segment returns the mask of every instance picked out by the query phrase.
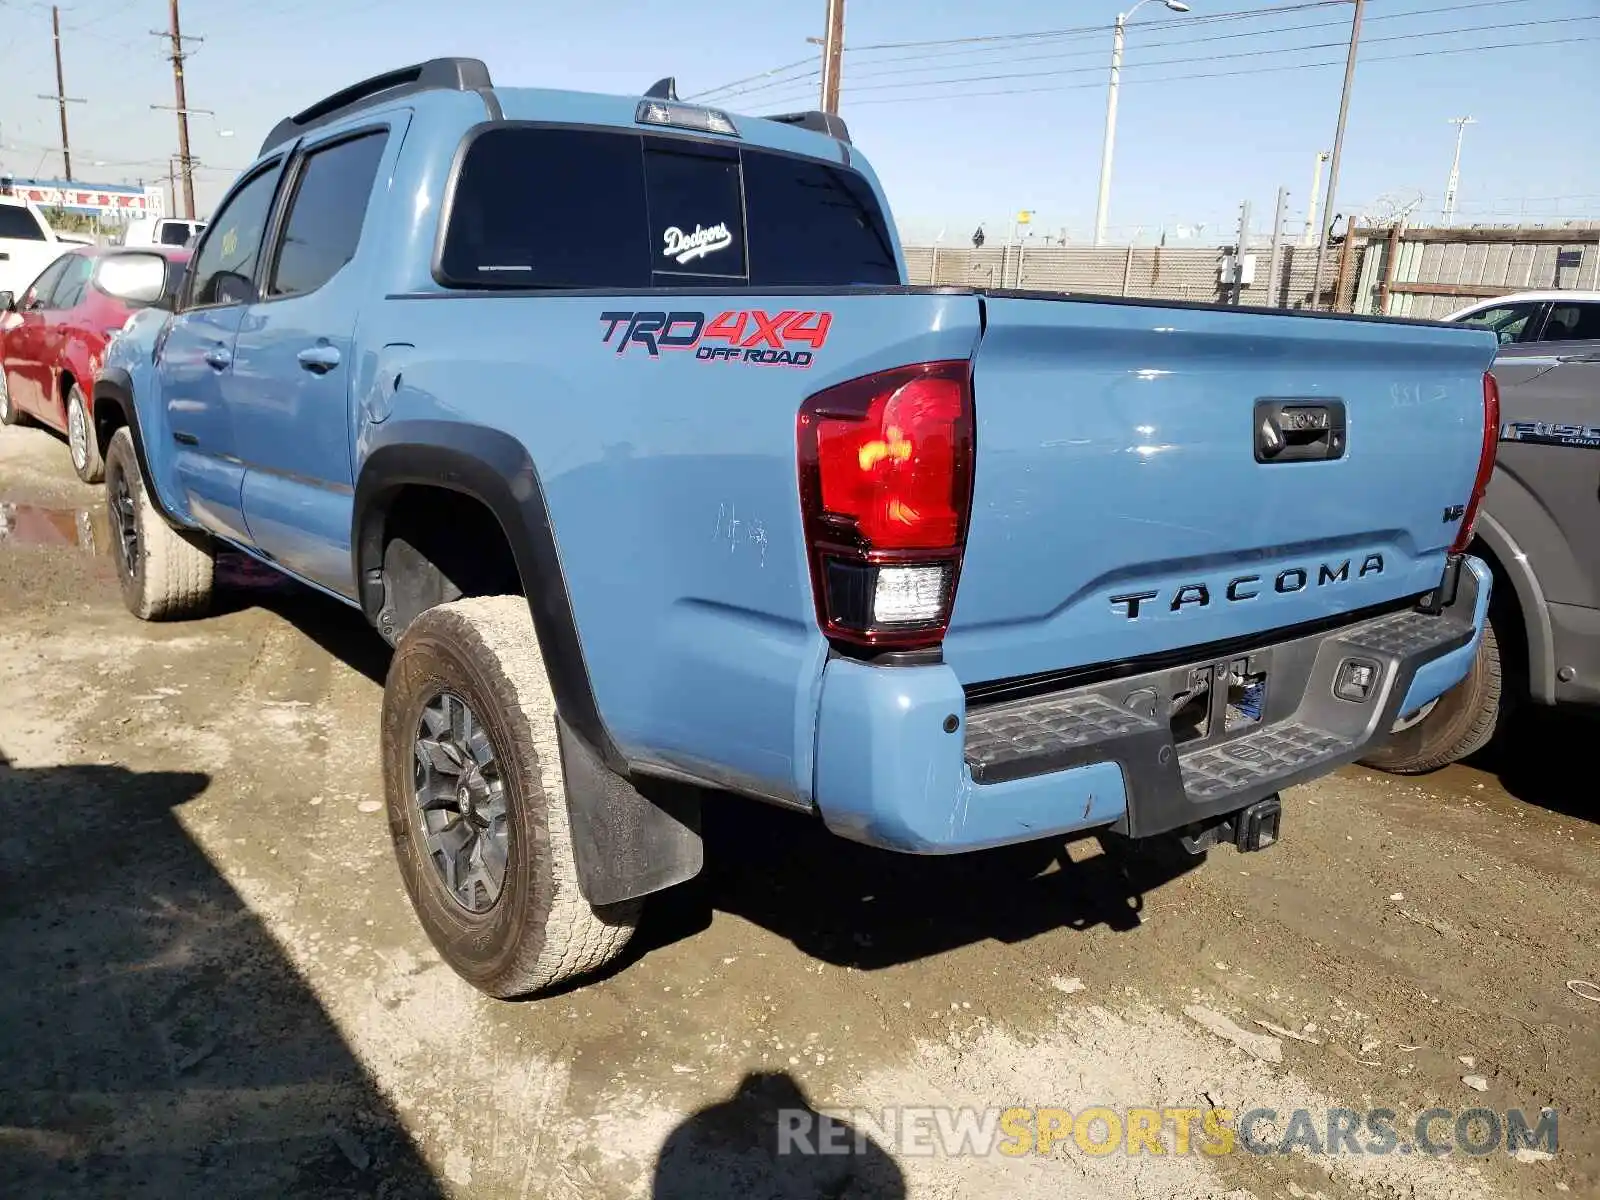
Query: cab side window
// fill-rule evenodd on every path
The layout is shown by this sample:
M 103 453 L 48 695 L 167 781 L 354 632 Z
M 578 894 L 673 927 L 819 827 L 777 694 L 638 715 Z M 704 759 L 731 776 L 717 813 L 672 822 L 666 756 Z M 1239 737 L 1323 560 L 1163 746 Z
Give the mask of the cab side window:
M 23 294 L 18 304 L 19 311 L 28 311 L 44 307 L 68 266 L 70 259 L 80 256 L 64 254 L 53 262 L 38 276 Z
M 1528 340 L 1536 323 L 1535 319 L 1542 306 L 1540 302 L 1525 302 L 1487 308 L 1462 319 L 1461 324 L 1488 328 L 1495 332 L 1501 346 Z
M 1553 306 L 1538 341 L 1545 342 L 1600 340 L 1600 303 L 1579 302 L 1573 303 L 1556 302 Z
M 258 172 L 233 193 L 209 225 L 193 261 L 189 296 L 185 308 L 255 303 L 255 274 L 266 226 L 272 209 L 282 165 L 279 159 Z
M 378 130 L 311 150 L 299 171 L 267 293 L 270 299 L 314 292 L 330 280 L 355 256 L 374 183 L 387 140 L 386 131 Z

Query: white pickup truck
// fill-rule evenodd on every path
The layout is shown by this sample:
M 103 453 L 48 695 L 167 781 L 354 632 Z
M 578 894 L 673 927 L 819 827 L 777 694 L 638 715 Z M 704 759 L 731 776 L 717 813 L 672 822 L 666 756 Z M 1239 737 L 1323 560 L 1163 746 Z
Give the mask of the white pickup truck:
M 122 245 L 129 247 L 161 246 L 182 247 L 204 230 L 207 222 L 181 218 L 131 219 L 120 240 Z
M 19 298 L 28 286 L 42 271 L 71 245 L 80 244 L 87 239 L 61 235 L 52 229 L 36 205 L 26 199 L 10 195 L 0 195 L 0 291 L 10 291 Z

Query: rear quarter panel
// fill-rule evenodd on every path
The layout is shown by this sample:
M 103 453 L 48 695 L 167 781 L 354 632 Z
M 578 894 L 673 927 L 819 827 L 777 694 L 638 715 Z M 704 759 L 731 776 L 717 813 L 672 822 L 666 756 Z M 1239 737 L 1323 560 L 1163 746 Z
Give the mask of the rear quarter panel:
M 978 301 L 971 295 L 846 294 L 815 296 L 698 293 L 626 296 L 494 296 L 388 300 L 364 332 L 364 342 L 409 343 L 403 380 L 386 423 L 444 419 L 486 425 L 510 434 L 530 450 L 542 485 L 597 703 L 614 740 L 631 760 L 670 766 L 780 801 L 810 802 L 816 700 L 827 646 L 818 631 L 801 526 L 795 423 L 804 396 L 848 378 L 912 361 L 969 357 L 978 338 Z M 621 340 L 626 328 L 601 314 L 653 311 L 700 313 L 708 324 L 721 311 L 785 312 L 799 309 L 829 313 L 829 334 L 808 368 L 709 360 L 690 349 L 650 351 Z M 358 440 L 358 459 L 365 459 L 377 430 L 368 424 Z

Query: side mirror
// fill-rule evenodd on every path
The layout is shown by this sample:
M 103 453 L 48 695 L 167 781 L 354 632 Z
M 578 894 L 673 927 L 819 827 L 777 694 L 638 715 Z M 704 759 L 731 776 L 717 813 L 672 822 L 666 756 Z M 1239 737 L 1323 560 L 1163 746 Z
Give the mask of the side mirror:
M 7 290 L 5 291 L 0 291 L 0 312 L 11 312 L 16 310 L 15 296 L 12 291 Z

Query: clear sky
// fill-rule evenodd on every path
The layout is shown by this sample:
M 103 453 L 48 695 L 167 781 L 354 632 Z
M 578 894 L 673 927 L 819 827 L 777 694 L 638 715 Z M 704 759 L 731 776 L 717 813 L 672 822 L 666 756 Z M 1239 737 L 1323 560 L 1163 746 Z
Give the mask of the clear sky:
M 709 90 L 735 112 L 816 107 L 815 48 L 805 39 L 822 34 L 825 0 L 698 0 L 697 4 L 649 0 L 183 0 L 183 31 L 198 38 L 188 63 L 189 105 L 217 113 L 191 121 L 201 211 L 206 213 L 276 119 L 364 76 L 439 54 L 484 58 L 497 82 L 636 94 L 667 73 L 686 97 Z M 1004 238 L 1016 209 L 1034 209 L 1033 232 L 1085 241 L 1092 234 L 1113 19 L 1129 0 L 848 0 L 842 114 L 879 171 L 906 240 L 964 243 L 979 221 Z M 1466 134 L 1458 212 L 1471 221 L 1600 216 L 1600 0 L 1369 0 L 1336 208 L 1345 213 L 1420 202 L 1415 220 L 1437 215 L 1455 142 L 1450 117 L 1476 117 Z M 1256 231 L 1268 231 L 1278 186 L 1290 189 L 1289 211 L 1302 221 L 1316 152 L 1332 148 L 1351 5 L 1347 0 L 1194 0 L 1188 16 L 1150 0 L 1129 22 L 1109 225 L 1114 240 L 1201 225 L 1203 241 L 1228 240 L 1243 199 L 1252 201 Z M 164 42 L 148 32 L 167 25 L 163 0 L 64 0 L 62 16 L 67 92 L 87 102 L 68 106 L 76 177 L 108 182 L 163 178 L 176 145 L 173 115 L 148 106 L 175 103 Z M 48 3 L 0 0 L 1 164 L 16 175 L 60 174 L 54 103 L 33 97 L 54 91 Z M 753 83 L 721 87 L 781 67 Z

